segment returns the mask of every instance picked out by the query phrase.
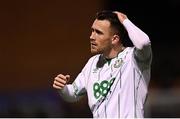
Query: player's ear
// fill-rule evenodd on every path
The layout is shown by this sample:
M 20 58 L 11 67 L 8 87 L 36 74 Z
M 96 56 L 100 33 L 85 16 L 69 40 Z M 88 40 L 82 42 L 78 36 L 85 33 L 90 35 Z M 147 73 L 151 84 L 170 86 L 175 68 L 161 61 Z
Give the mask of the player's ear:
M 117 35 L 113 35 L 112 42 L 112 44 L 116 44 L 119 43 L 120 37 Z

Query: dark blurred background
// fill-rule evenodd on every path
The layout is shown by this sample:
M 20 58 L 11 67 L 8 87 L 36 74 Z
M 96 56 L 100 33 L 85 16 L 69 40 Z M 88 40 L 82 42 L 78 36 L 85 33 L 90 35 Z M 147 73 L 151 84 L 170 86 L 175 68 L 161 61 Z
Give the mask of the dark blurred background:
M 52 88 L 53 81 L 55 76 L 60 73 L 71 74 L 71 83 L 81 70 L 91 55 L 90 52 L 89 42 L 90 28 L 95 16 L 96 12 L 104 9 L 121 11 L 125 13 L 131 21 L 148 34 L 152 42 L 153 57 L 152 68 L 152 75 L 150 84 L 148 97 L 145 108 L 145 117 L 180 117 L 180 62 L 179 50 L 180 52 L 179 41 L 179 22 L 180 0 L 167 0 L 158 2 L 154 0 L 141 1 L 125 0 L 99 0 L 101 1 L 91 0 L 87 1 L 83 0 L 76 1 L 44 0 L 8 0 L 0 2 L 0 117 L 93 117 L 89 109 L 86 96 L 84 96 L 78 103 L 68 103 L 62 100 L 55 89 Z

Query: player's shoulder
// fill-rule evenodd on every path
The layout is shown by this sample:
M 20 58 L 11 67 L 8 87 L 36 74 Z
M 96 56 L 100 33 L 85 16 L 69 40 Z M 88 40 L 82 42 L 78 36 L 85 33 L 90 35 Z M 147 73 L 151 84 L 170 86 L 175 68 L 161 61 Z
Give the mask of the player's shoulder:
M 118 55 L 120 56 L 117 57 L 123 57 L 124 61 L 128 61 L 128 60 L 132 59 L 133 55 L 134 47 L 126 47 L 122 53 Z
M 100 54 L 96 54 L 96 55 L 91 56 L 88 60 L 87 64 L 93 64 L 91 63 L 96 62 L 99 58 Z
M 89 67 L 90 66 L 96 62 L 98 61 L 100 54 L 96 54 L 98 55 L 94 55 L 89 58 L 87 62 L 85 67 Z
M 91 62 L 99 58 L 100 54 L 96 54 L 96 55 L 91 56 L 88 61 L 89 62 Z
M 127 50 L 132 51 L 135 49 L 135 46 L 131 47 L 127 47 Z
M 125 54 L 130 54 L 128 55 L 132 54 L 135 48 L 136 47 L 126 47 L 125 51 L 124 49 Z

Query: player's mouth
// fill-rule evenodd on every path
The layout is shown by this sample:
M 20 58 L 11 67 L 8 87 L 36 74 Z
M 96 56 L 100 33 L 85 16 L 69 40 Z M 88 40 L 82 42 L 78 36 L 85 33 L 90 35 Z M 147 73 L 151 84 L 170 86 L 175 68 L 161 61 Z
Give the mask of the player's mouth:
M 94 49 L 98 46 L 97 45 L 96 43 L 91 43 L 91 48 Z
M 91 46 L 97 46 L 97 44 L 92 42 L 91 41 Z

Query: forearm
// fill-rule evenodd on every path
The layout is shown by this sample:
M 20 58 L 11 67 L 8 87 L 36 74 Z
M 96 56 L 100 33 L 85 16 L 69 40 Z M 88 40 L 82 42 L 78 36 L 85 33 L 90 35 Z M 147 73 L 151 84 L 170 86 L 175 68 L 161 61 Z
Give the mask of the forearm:
M 124 27 L 125 27 L 128 33 L 128 35 L 134 46 L 139 50 L 141 50 L 145 47 L 149 45 L 150 45 L 150 41 L 148 35 L 146 34 L 140 29 L 132 23 L 129 19 L 125 19 L 123 22 Z
M 147 34 L 145 33 L 131 22 L 129 19 L 125 19 L 123 22 L 123 24 L 126 29 L 128 33 L 128 35 L 130 39 L 135 47 L 135 58 L 139 60 L 140 61 L 144 61 L 151 58 L 151 43 L 149 38 Z
M 74 102 L 78 100 L 79 98 L 79 96 L 76 96 L 74 92 L 74 89 L 72 84 L 69 84 L 67 85 L 62 89 L 60 90 L 59 91 L 60 96 L 66 101 L 69 102 Z

